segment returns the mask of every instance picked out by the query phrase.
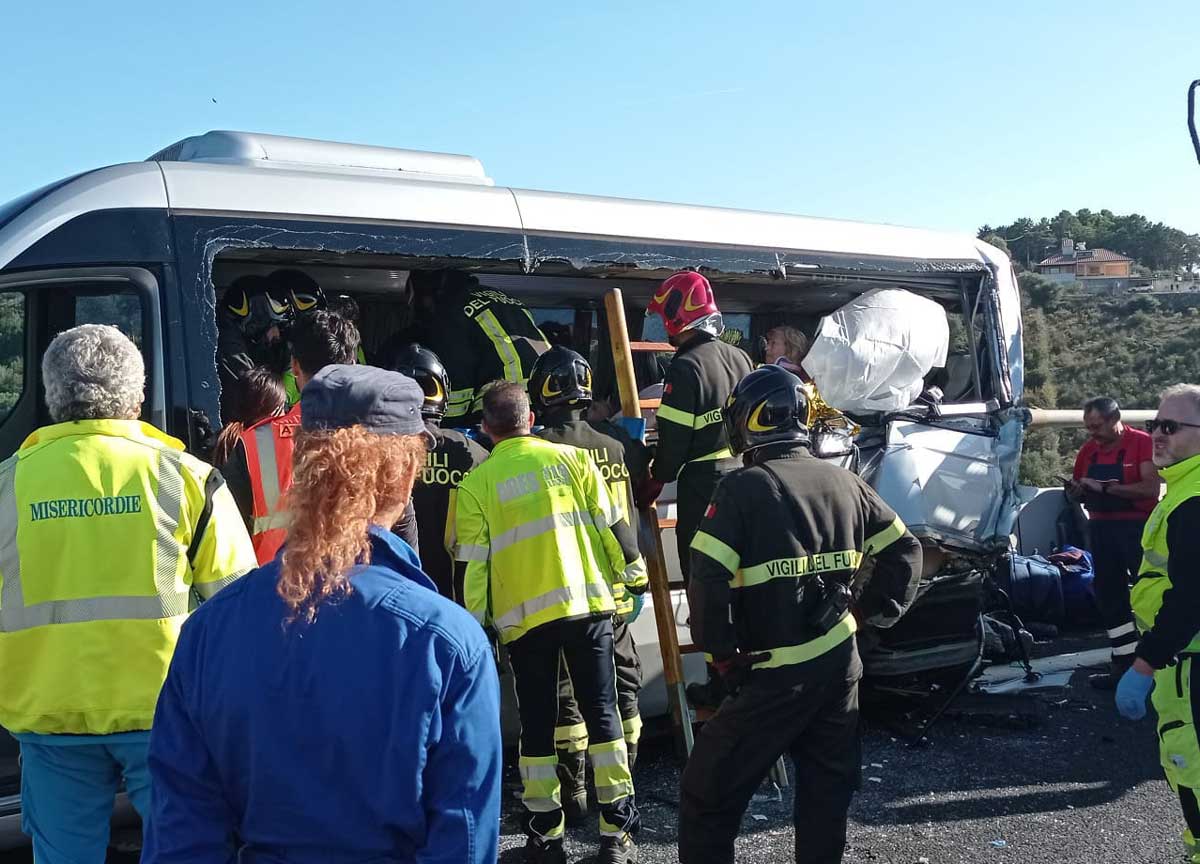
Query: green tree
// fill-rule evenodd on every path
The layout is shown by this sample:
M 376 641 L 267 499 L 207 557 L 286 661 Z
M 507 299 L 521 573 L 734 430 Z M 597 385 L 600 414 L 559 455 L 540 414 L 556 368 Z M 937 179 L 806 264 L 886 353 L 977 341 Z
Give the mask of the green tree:
M 1018 283 L 1022 296 L 1029 305 L 1038 309 L 1051 309 L 1055 307 L 1063 294 L 1065 286 L 1059 282 L 1055 282 L 1031 271 L 1019 274 Z
M 1002 250 L 1007 254 L 1009 253 L 1009 248 L 1005 238 L 993 232 L 992 233 L 980 234 L 981 239 L 990 244 Z
M 1107 248 L 1132 258 L 1140 264 L 1152 270 L 1174 272 L 1200 264 L 1200 235 L 1186 233 L 1161 222 L 1153 223 L 1141 214 L 1116 215 L 1110 210 L 1102 209 L 1098 212 L 1085 208 L 1072 213 L 1063 209 L 1054 218 L 1043 217 L 1036 220 L 1024 216 L 1008 225 L 983 225 L 978 236 L 994 234 L 1005 239 L 1012 259 L 1027 270 L 1058 247 L 1065 236 L 1093 248 Z

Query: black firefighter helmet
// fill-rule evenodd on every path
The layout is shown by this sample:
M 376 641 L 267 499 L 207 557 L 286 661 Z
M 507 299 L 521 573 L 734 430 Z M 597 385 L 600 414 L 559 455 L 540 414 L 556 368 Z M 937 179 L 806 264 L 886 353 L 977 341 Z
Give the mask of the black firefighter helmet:
M 252 342 L 260 340 L 273 327 L 282 329 L 289 322 L 291 315 L 290 303 L 286 293 L 280 290 L 267 278 L 251 274 L 238 277 L 223 294 L 221 307 L 223 327 L 231 325 L 241 332 L 246 339 Z
M 390 362 L 392 370 L 414 379 L 422 389 L 424 396 L 421 413 L 424 418 L 439 421 L 445 416 L 450 381 L 448 374 L 443 364 L 435 353 L 417 343 L 411 343 L 401 348 Z
M 293 268 L 283 268 L 271 272 L 267 278 L 275 289 L 277 293 L 288 298 L 292 313 L 295 317 L 310 314 L 327 307 L 325 295 L 318 282 L 308 274 L 301 270 Z
M 592 402 L 593 397 L 591 368 L 588 363 L 580 354 L 566 347 L 555 345 L 539 356 L 533 365 L 528 383 L 528 391 L 535 414 L 554 407 L 585 408 Z
M 765 445 L 784 442 L 809 444 L 809 429 L 807 424 L 809 409 L 808 398 L 798 377 L 778 365 L 765 365 L 745 376 L 735 387 L 726 403 L 723 413 L 723 420 L 731 448 L 736 455 Z

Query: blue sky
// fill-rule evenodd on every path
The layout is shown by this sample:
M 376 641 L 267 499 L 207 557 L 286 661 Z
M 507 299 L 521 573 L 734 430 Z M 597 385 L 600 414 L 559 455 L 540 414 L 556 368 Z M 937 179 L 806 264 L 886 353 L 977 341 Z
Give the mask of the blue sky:
M 139 159 L 182 137 L 212 129 L 239 129 L 476 155 L 499 184 L 771 210 L 959 230 L 1084 207 L 1136 213 L 1200 232 L 1200 167 L 1192 156 L 1185 123 L 1186 84 L 1200 75 L 1200 1 L 1164 0 L 1137 12 L 1130 2 L 1007 2 L 1003 4 L 858 2 L 612 3 L 496 3 L 320 2 L 86 3 L 69 1 L 11 4 L 5 9 L 0 102 L 8 118 L 0 142 L 0 201 L 77 170 Z

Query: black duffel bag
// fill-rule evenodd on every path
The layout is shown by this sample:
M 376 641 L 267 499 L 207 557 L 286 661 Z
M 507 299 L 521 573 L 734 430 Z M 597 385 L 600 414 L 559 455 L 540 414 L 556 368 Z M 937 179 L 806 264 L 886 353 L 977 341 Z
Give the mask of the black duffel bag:
M 1059 625 L 1065 617 L 1065 605 L 1061 574 L 1058 567 L 1040 556 L 1028 557 L 1008 552 L 998 565 L 996 577 L 997 584 L 1008 596 L 1012 605 L 1012 611 L 1025 620 Z

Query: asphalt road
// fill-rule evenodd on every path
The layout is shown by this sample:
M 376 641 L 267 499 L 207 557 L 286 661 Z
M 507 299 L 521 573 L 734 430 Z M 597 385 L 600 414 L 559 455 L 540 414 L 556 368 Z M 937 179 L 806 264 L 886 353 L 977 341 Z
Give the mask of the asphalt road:
M 1178 836 L 1183 827 L 1178 807 L 1158 768 L 1152 720 L 1131 724 L 1116 718 L 1109 695 L 1092 692 L 1079 672 L 1069 690 L 1056 690 L 1014 702 L 997 701 L 1003 697 L 975 697 L 935 728 L 928 745 L 914 750 L 883 728 L 869 729 L 864 746 L 864 785 L 853 806 L 845 864 L 1163 864 L 1184 860 Z M 646 746 L 635 776 L 644 825 L 640 841 L 642 862 L 675 862 L 679 764 L 667 747 Z M 779 800 L 755 801 L 746 816 L 737 851 L 739 862 L 792 861 L 791 795 L 786 789 Z M 515 769 L 510 769 L 505 795 L 501 863 L 514 864 L 522 859 Z M 573 861 L 588 861 L 598 841 L 594 827 L 570 831 L 569 852 Z M 2 864 L 32 861 L 27 851 L 0 856 Z M 137 855 L 113 854 L 110 864 L 133 864 Z M 1016 714 L 1005 713 L 1015 704 Z
M 1012 717 L 987 710 L 988 697 L 978 697 L 963 706 L 983 708 L 952 716 L 934 729 L 928 745 L 915 750 L 883 729 L 869 730 L 864 747 L 864 784 L 852 810 L 845 864 L 1154 864 L 1185 860 L 1178 836 L 1184 827 L 1178 806 L 1159 769 L 1152 720 L 1130 723 L 1116 718 L 1109 695 L 1094 692 L 1078 672 L 1069 691 L 1058 689 L 1026 700 L 1035 710 Z M 644 826 L 640 840 L 641 862 L 675 862 L 679 764 L 661 749 L 638 763 L 635 777 Z M 785 789 L 781 801 L 755 801 L 744 819 L 737 850 L 738 862 L 793 861 L 794 835 L 791 825 L 792 796 Z M 518 863 L 523 839 L 517 831 L 518 804 L 509 797 L 503 829 L 501 862 Z M 588 861 L 599 841 L 594 828 L 571 831 L 569 850 L 572 861 Z

